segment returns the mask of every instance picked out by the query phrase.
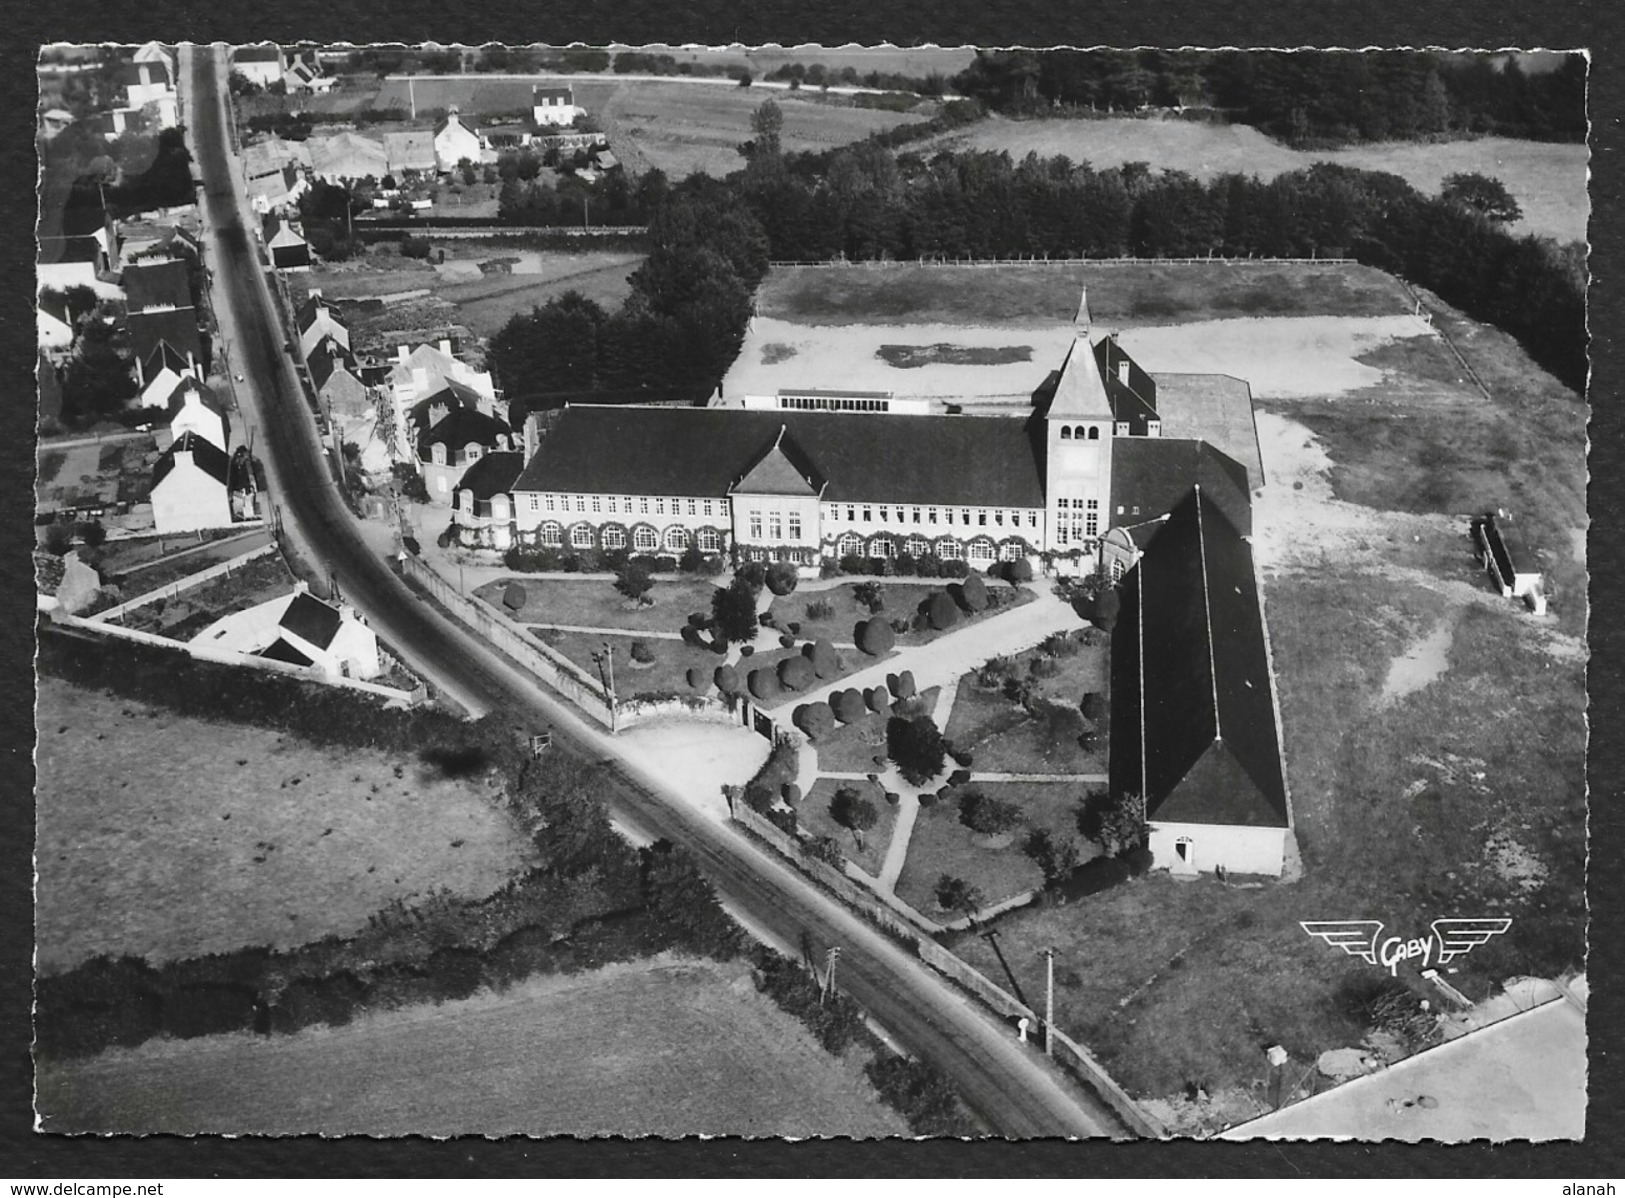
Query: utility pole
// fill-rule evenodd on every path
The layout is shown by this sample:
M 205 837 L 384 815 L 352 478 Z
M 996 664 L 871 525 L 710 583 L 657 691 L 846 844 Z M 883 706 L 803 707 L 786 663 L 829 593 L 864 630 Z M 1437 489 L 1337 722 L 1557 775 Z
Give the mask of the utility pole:
M 1044 1033 L 1044 1047 L 1047 1056 L 1053 1056 L 1053 1039 L 1052 1035 L 1054 1000 L 1054 963 L 1055 951 L 1053 947 L 1047 947 L 1042 951 L 1047 961 L 1047 990 Z
M 840 946 L 833 946 L 826 952 L 826 960 L 825 983 L 821 990 L 820 1002 L 822 1006 L 825 996 L 834 992 L 836 965 L 841 952 Z

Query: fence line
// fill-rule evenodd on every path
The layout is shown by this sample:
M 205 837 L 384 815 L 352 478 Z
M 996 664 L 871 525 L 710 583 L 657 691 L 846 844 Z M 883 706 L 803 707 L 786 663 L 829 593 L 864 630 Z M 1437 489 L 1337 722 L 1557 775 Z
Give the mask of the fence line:
M 771 260 L 770 267 L 880 268 L 901 265 L 938 266 L 1075 266 L 1081 264 L 1095 266 L 1134 266 L 1179 264 L 1227 265 L 1359 265 L 1359 259 L 1344 257 L 1284 257 L 1234 256 L 1166 257 L 1096 256 L 1081 253 L 1074 255 L 1025 255 L 1010 257 L 990 257 L 927 255 L 906 259 L 866 260 L 830 259 L 808 260 Z
M 241 567 L 257 558 L 278 552 L 278 546 L 274 540 L 262 546 L 138 596 L 116 606 L 88 617 L 91 623 L 104 623 L 119 618 L 132 611 L 163 599 L 172 598 Z
M 417 558 L 409 554 L 398 558 L 403 576 L 429 593 L 462 623 L 530 671 L 598 722 L 613 730 L 615 719 L 603 688 L 574 663 L 476 597 L 465 596 Z
M 874 922 L 907 940 L 923 962 L 954 981 L 1002 1016 L 1026 1016 L 1036 1028 L 1043 1022 L 1037 1014 L 919 928 L 825 862 L 806 856 L 797 840 L 741 802 L 733 805 L 732 820 L 763 840 L 849 904 L 869 915 Z M 1164 1126 L 1135 1102 L 1085 1047 L 1056 1030 L 1052 1038 L 1061 1060 L 1079 1074 L 1133 1131 L 1144 1138 L 1167 1138 Z
M 194 659 L 282 674 L 330 686 L 358 691 L 411 706 L 427 701 L 427 688 L 421 685 L 417 690 L 410 692 L 358 679 L 331 676 L 292 664 L 226 649 L 183 642 L 145 631 L 68 615 L 57 609 L 49 615 L 53 623 L 98 634 L 185 652 Z

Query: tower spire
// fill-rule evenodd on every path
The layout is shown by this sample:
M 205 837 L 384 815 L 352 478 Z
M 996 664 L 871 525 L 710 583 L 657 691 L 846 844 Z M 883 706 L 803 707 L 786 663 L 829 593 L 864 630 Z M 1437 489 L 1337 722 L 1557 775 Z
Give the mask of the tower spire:
M 1091 328 L 1092 323 L 1087 298 L 1087 287 L 1083 286 L 1080 290 L 1080 301 L 1074 323 L 1087 335 Z

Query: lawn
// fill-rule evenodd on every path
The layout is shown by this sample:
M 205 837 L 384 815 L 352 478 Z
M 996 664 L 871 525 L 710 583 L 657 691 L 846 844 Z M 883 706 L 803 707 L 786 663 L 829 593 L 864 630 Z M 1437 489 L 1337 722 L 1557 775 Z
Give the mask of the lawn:
M 885 717 L 870 711 L 861 719 L 845 725 L 838 724 L 833 732 L 814 742 L 820 772 L 835 773 L 869 773 L 879 771 L 873 757 L 886 755 L 886 722 L 890 714 L 933 713 L 940 693 L 940 687 L 932 687 L 910 700 L 906 713 L 901 704 Z
M 489 275 L 477 281 L 465 283 L 441 283 L 435 287 L 437 296 L 454 304 L 461 320 L 480 336 L 493 337 L 516 315 L 525 314 L 570 291 L 578 292 L 613 313 L 631 292 L 629 277 L 643 260 L 642 254 L 613 252 L 557 254 L 527 250 L 531 256 L 542 258 L 542 270 Z
M 958 581 L 953 579 L 920 582 L 878 578 L 862 579 L 823 589 L 802 591 L 774 599 L 769 611 L 786 626 L 793 621 L 801 624 L 800 636 L 808 638 L 826 637 L 839 644 L 853 644 L 857 624 L 876 614 L 888 620 L 913 617 L 933 595 Z M 960 609 L 958 622 L 940 631 L 929 627 L 897 634 L 899 647 L 925 644 L 986 618 L 1032 601 L 1033 595 L 1023 588 L 987 579 L 988 591 L 1002 596 L 998 608 L 991 603 L 980 613 L 968 613 Z M 877 614 L 856 598 L 855 588 L 866 580 L 881 583 L 884 605 Z M 832 614 L 815 618 L 808 609 L 821 601 L 833 607 Z
M 1572 241 L 1586 238 L 1588 147 L 1492 137 L 1436 143 L 1387 143 L 1328 150 L 1298 151 L 1276 142 L 1250 126 L 1153 119 L 1004 120 L 995 118 L 916 147 L 928 156 L 936 148 L 969 148 L 1007 152 L 1017 162 L 1031 151 L 1043 155 L 1061 154 L 1103 170 L 1135 161 L 1146 162 L 1155 170 L 1180 170 L 1206 183 L 1227 172 L 1268 178 L 1323 162 L 1399 175 L 1424 194 L 1437 195 L 1444 177 L 1457 172 L 1481 173 L 1503 181 L 1525 212 L 1511 231 Z
M 913 830 L 906 862 L 897 884 L 897 895 L 929 919 L 958 919 L 964 912 L 945 912 L 937 904 L 934 892 L 939 878 L 945 874 L 958 877 L 980 891 L 987 906 L 1042 887 L 1044 880 L 1041 869 L 1020 849 L 1029 830 L 1040 826 L 1050 831 L 1057 844 L 1075 841 L 1084 858 L 1092 854 L 1077 833 L 1074 810 L 1082 795 L 1079 788 L 1059 783 L 973 783 L 946 789 L 936 803 L 922 807 Z M 976 790 L 990 798 L 1014 803 L 1022 809 L 1023 821 L 1010 833 L 994 838 L 982 837 L 960 821 L 959 797 Z
M 528 862 L 531 850 L 524 836 L 474 783 L 446 779 L 421 764 L 361 750 L 328 750 L 251 726 L 207 723 L 46 678 L 40 679 L 37 721 L 37 943 L 41 970 L 59 972 L 100 954 L 129 954 L 162 961 L 220 952 L 247 945 L 293 946 L 328 935 L 351 935 L 382 907 L 443 887 L 470 896 L 488 895 Z
M 52 1132 L 422 1135 L 600 1135 L 907 1136 L 903 1118 L 881 1102 L 862 1072 L 865 1053 L 829 1056 L 799 1022 L 755 990 L 745 965 L 663 957 L 589 972 L 532 978 L 500 994 L 372 1014 L 341 1028 L 316 1028 L 270 1039 L 247 1034 L 149 1042 L 137 1049 L 40 1067 L 39 1104 L 44 1126 Z
M 756 294 L 758 318 L 805 326 L 884 325 L 1014 326 L 1040 324 L 1071 325 L 1086 286 L 1091 317 L 1097 322 L 1152 325 L 1231 317 L 1325 315 L 1391 315 L 1411 309 L 1403 288 L 1385 273 L 1362 266 L 1291 266 L 1265 263 L 1108 265 L 1076 263 L 988 268 L 877 263 L 851 267 L 778 267 L 771 270 Z
M 607 646 L 611 649 L 617 698 L 623 702 L 637 699 L 703 694 L 688 685 L 687 672 L 691 667 L 701 668 L 708 682 L 723 658 L 706 648 L 692 646 L 677 640 L 531 629 L 543 640 L 595 678 L 599 677 L 600 668 L 592 658 Z M 641 639 L 655 659 L 649 664 L 635 663 L 631 656 L 632 645 Z
M 291 593 L 296 580 L 278 553 L 271 553 L 173 598 L 160 599 L 136 609 L 119 618 L 117 623 L 179 640 L 188 640 L 222 617 Z
M 678 633 L 695 611 L 710 615 L 712 597 L 719 584 L 719 579 L 686 577 L 673 581 L 657 581 L 646 597 L 653 603 L 642 607 L 624 598 L 607 579 L 566 580 L 536 578 L 519 575 L 480 587 L 475 594 L 504 611 L 512 619 L 523 624 L 607 628 L 629 631 Z M 517 583 L 526 593 L 525 605 L 516 612 L 503 605 L 503 595 L 509 583 Z
M 803 837 L 809 839 L 825 836 L 833 837 L 846 857 L 871 876 L 879 875 L 897 818 L 897 807 L 885 801 L 883 786 L 864 780 L 841 780 L 825 778 L 819 780 L 796 807 L 799 829 Z M 852 831 L 837 823 L 830 814 L 829 806 L 837 791 L 844 787 L 852 787 L 871 800 L 879 815 L 876 826 L 863 835 L 863 848 L 859 848 Z
M 1051 656 L 1034 649 L 1011 658 L 1011 676 L 1026 680 L 1034 697 L 1052 703 L 1052 717 L 1036 717 L 997 687 L 983 687 L 974 673 L 961 677 L 946 733 L 956 746 L 974 751 L 976 770 L 1018 773 L 1105 773 L 1106 765 L 1104 743 L 1098 752 L 1084 751 L 1078 740 L 1088 725 L 1077 708 L 1086 693 L 1106 693 L 1109 645 L 1104 635 L 1088 629 L 1090 644 L 1066 656 Z M 1035 663 L 1039 670 L 1054 669 L 1054 674 L 1034 673 Z

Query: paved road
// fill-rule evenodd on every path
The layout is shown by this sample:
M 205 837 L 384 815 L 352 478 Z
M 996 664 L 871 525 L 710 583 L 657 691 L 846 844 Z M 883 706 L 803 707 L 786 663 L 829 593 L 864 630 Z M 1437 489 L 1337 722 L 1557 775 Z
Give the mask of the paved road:
M 559 748 L 605 764 L 611 812 L 640 831 L 669 839 L 691 851 L 721 891 L 758 925 L 786 944 L 842 945 L 842 986 L 911 1051 L 943 1068 L 978 1115 L 998 1134 L 1015 1137 L 1127 1135 L 1106 1105 L 1016 1041 L 1006 1028 L 925 967 L 734 828 L 719 826 L 669 794 L 660 778 L 614 755 L 616 742 L 588 726 L 511 665 L 413 594 L 367 546 L 323 463 L 316 434 L 278 330 L 226 149 L 216 56 L 206 51 L 189 56 L 190 129 L 205 185 L 204 208 L 214 262 L 216 312 L 246 381 L 238 400 L 253 427 L 287 538 L 309 562 L 335 570 L 343 592 L 401 654 L 471 710 L 509 712 L 517 726 L 551 725 Z

